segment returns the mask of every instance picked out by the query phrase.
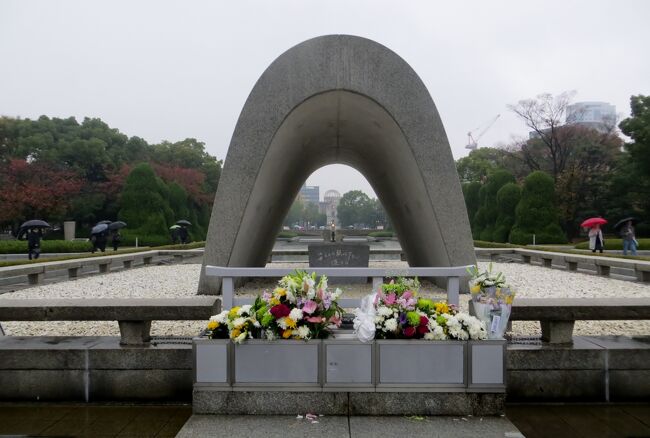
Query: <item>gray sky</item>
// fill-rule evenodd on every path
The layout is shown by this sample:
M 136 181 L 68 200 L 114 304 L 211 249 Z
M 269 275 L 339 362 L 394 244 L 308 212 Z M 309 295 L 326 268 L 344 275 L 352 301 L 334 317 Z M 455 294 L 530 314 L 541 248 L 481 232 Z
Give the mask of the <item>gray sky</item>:
M 487 147 L 527 133 L 525 128 L 506 108 L 507 104 L 545 92 L 577 91 L 575 101 L 604 101 L 614 104 L 623 117 L 629 116 L 629 97 L 633 94 L 650 94 L 650 1 L 520 1 L 356 1 L 352 0 L 300 1 L 64 1 L 0 0 L 0 114 L 34 119 L 43 114 L 53 117 L 98 117 L 128 135 L 138 135 L 150 142 L 175 141 L 191 136 L 205 142 L 209 152 L 224 160 L 238 115 L 255 82 L 270 63 L 285 50 L 309 38 L 326 34 L 354 34 L 375 40 L 401 55 L 423 79 L 440 113 L 456 159 L 465 155 L 466 133 L 501 113 L 501 117 L 478 143 Z M 310 177 L 307 183 L 321 186 L 321 194 L 330 187 L 344 192 L 358 188 L 374 195 L 364 177 L 346 166 L 326 166 Z

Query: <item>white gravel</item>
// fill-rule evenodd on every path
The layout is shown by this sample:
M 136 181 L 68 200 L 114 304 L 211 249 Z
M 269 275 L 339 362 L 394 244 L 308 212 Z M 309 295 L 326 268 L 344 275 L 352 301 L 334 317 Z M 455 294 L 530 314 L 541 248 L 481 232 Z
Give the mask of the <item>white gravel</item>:
M 0 295 L 0 300 L 14 298 L 155 298 L 192 297 L 196 293 L 200 270 L 200 264 L 180 264 L 168 266 L 154 266 L 83 278 L 30 288 Z M 504 272 L 508 281 L 515 289 L 518 297 L 539 298 L 547 297 L 560 298 L 591 298 L 650 297 L 650 285 L 635 282 L 612 279 L 586 274 L 515 263 L 493 263 L 493 270 Z M 8 335 L 22 336 L 35 335 L 61 335 L 65 336 L 84 335 L 120 335 L 116 322 L 77 322 L 58 321 L 54 322 L 2 322 L 3 326 Z M 650 335 L 650 321 L 578 321 L 574 332 L 579 335 L 609 334 L 614 335 Z M 196 334 L 204 327 L 205 321 L 155 321 L 152 325 L 152 335 L 157 336 L 191 336 Z M 537 322 L 518 322 L 513 322 L 513 333 L 520 335 L 532 335 L 541 333 Z M 251 295 L 274 286 L 274 282 L 257 280 L 238 290 L 240 294 Z M 370 285 L 340 285 L 347 296 L 359 296 L 370 292 Z M 425 295 L 444 296 L 443 291 L 426 282 L 422 290 Z M 405 263 L 391 262 L 371 262 L 371 266 L 384 267 L 405 267 Z M 306 264 L 274 264 L 274 268 L 287 266 L 307 268 Z M 461 306 L 466 308 L 469 296 L 461 295 Z M 481 268 L 486 267 L 487 263 L 478 263 Z

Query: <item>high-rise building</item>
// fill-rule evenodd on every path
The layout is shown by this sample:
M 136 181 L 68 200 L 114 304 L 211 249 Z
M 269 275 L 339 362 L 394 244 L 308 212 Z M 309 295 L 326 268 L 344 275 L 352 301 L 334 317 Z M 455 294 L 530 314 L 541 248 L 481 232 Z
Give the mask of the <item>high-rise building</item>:
M 319 206 L 320 197 L 319 190 L 319 186 L 308 186 L 304 184 L 303 185 L 300 190 L 299 195 L 305 203 L 312 203 Z
M 616 110 L 615 106 L 605 102 L 578 102 L 567 107 L 566 112 L 566 124 L 578 124 L 584 126 L 603 132 L 609 131 L 616 123 Z

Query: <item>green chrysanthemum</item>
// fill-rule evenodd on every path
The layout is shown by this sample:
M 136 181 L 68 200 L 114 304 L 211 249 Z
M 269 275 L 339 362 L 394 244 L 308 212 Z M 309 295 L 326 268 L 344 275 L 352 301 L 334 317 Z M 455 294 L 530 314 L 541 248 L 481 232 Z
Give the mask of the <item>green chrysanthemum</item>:
M 264 327 L 268 327 L 274 320 L 274 319 L 273 315 L 269 313 L 265 313 L 261 319 L 261 325 Z
M 446 318 L 441 315 L 438 315 L 436 319 L 437 324 L 444 327 L 445 325 L 446 327 Z
M 423 298 L 419 298 L 417 303 L 417 307 L 421 310 L 426 313 L 428 313 L 432 311 L 434 306 L 434 302 L 432 300 Z
M 420 323 L 420 316 L 417 312 L 413 311 L 409 311 L 406 315 L 407 320 L 409 325 L 415 327 L 417 327 Z

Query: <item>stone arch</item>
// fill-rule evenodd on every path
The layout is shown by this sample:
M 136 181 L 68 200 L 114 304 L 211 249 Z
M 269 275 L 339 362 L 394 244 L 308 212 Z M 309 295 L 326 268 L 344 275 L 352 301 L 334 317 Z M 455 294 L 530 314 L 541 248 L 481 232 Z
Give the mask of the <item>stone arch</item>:
M 450 266 L 476 263 L 469 223 L 455 164 L 443 126 L 435 106 L 425 86 L 411 67 L 395 53 L 372 40 L 346 35 L 331 35 L 314 38 L 297 45 L 279 56 L 260 77 L 244 105 L 233 134 L 216 195 L 205 248 L 204 265 L 233 266 L 264 266 L 272 248 L 276 234 L 302 184 L 313 171 L 328 164 L 341 163 L 355 168 L 365 176 L 386 208 L 411 266 Z M 217 294 L 219 287 L 219 279 L 206 277 L 202 269 L 198 293 Z

